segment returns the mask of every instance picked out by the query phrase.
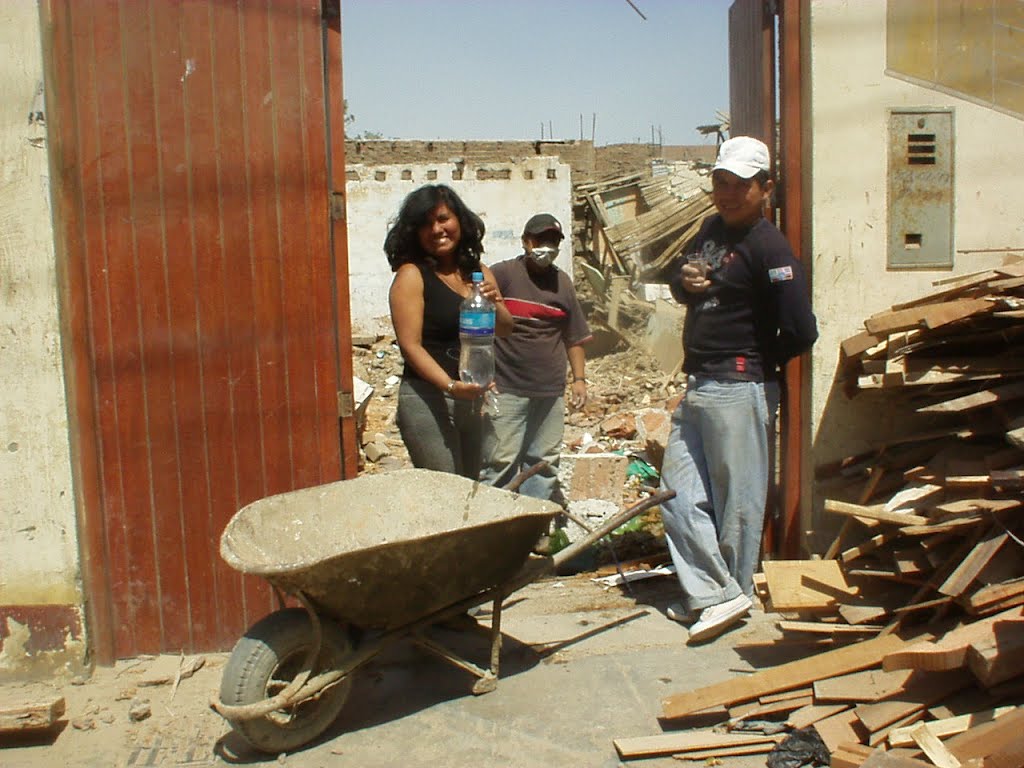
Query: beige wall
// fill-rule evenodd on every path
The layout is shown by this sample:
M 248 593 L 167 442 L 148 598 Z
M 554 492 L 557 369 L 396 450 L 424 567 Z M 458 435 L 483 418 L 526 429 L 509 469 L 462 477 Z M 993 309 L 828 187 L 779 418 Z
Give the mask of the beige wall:
M 0 350 L 0 598 L 0 679 L 46 673 L 65 667 L 71 669 L 82 661 L 81 642 L 43 642 L 41 635 L 69 617 L 81 627 L 77 536 L 70 475 L 68 433 L 57 306 L 56 276 L 50 215 L 45 125 L 37 119 L 44 116 L 39 21 L 37 3 L 21 0 L 0 5 L 0 104 L 4 105 L 0 125 L 0 289 L 3 293 Z
M 880 400 L 865 392 L 851 402 L 834 386 L 840 342 L 862 330 L 864 318 L 893 304 L 934 291 L 933 281 L 999 264 L 1007 257 L 1005 253 L 960 253 L 980 249 L 1024 248 L 1024 177 L 1018 170 L 1024 139 L 1024 123 L 1019 118 L 886 75 L 886 0 L 813 0 L 809 3 L 811 54 L 809 82 L 805 83 L 804 97 L 810 99 L 810 139 L 811 219 L 813 299 L 821 334 L 812 356 L 813 465 L 860 452 L 898 426 L 890 411 L 879 411 Z M 954 219 L 955 265 L 953 270 L 886 271 L 888 109 L 897 107 L 953 108 L 954 141 Z
M 553 157 L 536 157 L 502 162 L 467 162 L 463 165 L 447 161 L 430 164 L 347 166 L 346 198 L 352 326 L 354 334 L 391 331 L 387 294 L 393 277 L 382 247 L 389 225 L 394 219 L 405 196 L 423 184 L 445 184 L 451 186 L 469 207 L 481 216 L 486 226 L 483 261 L 489 265 L 521 254 L 521 230 L 529 217 L 537 212 L 550 212 L 560 220 L 567 235 L 556 263 L 571 275 L 572 179 L 571 167 Z M 462 179 L 452 180 L 452 172 L 461 170 Z M 477 178 L 481 176 L 504 176 L 509 178 Z

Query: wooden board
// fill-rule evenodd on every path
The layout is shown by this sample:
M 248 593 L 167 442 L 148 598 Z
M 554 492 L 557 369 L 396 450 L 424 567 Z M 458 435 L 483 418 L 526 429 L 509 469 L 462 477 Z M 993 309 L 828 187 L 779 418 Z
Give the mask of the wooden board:
M 937 588 L 941 594 L 957 597 L 963 593 L 1009 539 L 1009 533 L 994 527 L 977 543 L 967 557 L 959 564 L 945 581 Z
M 963 318 L 983 312 L 991 311 L 994 307 L 993 303 L 984 299 L 961 299 L 953 301 L 926 305 L 895 311 L 879 313 L 865 320 L 865 326 L 868 332 L 874 335 L 887 335 L 896 331 L 910 330 L 922 327 L 934 329 Z
M 929 721 L 923 725 L 935 735 L 940 738 L 952 736 L 991 721 L 1014 710 L 1014 706 L 1006 706 L 975 713 Z M 905 728 L 893 728 L 888 735 L 888 742 L 891 747 L 906 746 L 914 742 L 910 732 L 919 726 L 915 725 Z
M 853 708 L 849 709 L 814 723 L 814 727 L 830 752 L 835 751 L 842 743 L 857 742 L 862 742 L 866 736 Z
M 770 742 L 776 741 L 772 736 L 737 734 L 721 734 L 708 731 L 686 731 L 668 733 L 650 736 L 614 739 L 613 744 L 621 757 L 625 759 L 673 754 L 698 749 L 714 749 Z
M 811 704 L 793 712 L 787 719 L 786 723 L 791 729 L 798 730 L 850 709 L 847 704 Z
M 0 733 L 12 733 L 33 730 L 45 729 L 51 727 L 65 713 L 65 699 L 61 697 L 54 697 L 38 702 L 10 704 L 0 704 Z
M 903 719 L 923 711 L 926 707 L 940 700 L 946 696 L 969 685 L 971 681 L 969 675 L 961 671 L 957 670 L 952 672 L 925 674 L 909 680 L 903 691 L 885 700 L 857 706 L 854 710 L 858 718 L 867 730 L 873 734 Z
M 870 669 L 816 681 L 812 687 L 817 702 L 873 702 L 895 694 L 903 689 L 913 674 L 913 670 L 897 670 L 889 672 L 878 669 Z
M 925 724 L 920 724 L 912 728 L 910 732 L 912 738 L 925 754 L 936 768 L 961 768 L 960 762 L 953 756 L 942 742 L 929 730 Z
M 782 736 L 773 736 L 771 740 L 763 743 L 695 750 L 672 755 L 673 759 L 694 761 L 703 760 L 714 760 L 711 765 L 717 764 L 717 758 L 755 754 L 769 753 L 782 740 Z
M 764 561 L 763 566 L 773 609 L 779 612 L 828 609 L 835 606 L 837 594 L 851 596 L 856 594 L 856 590 L 850 587 L 837 560 L 784 560 L 780 561 Z
M 756 698 L 761 695 L 804 686 L 828 674 L 836 675 L 856 671 L 877 665 L 883 657 L 906 646 L 907 642 L 893 633 L 859 643 L 765 669 L 743 678 L 730 679 L 691 691 L 667 696 L 662 702 L 663 717 L 670 719 L 680 717 L 701 709 L 719 704 L 731 704 Z
M 854 504 L 837 500 L 826 499 L 824 503 L 825 511 L 837 514 L 882 522 L 894 523 L 902 526 L 925 525 L 930 522 L 929 518 L 904 512 L 894 511 L 887 511 L 880 506 L 867 506 Z
M 992 635 L 972 643 L 967 650 L 966 662 L 969 669 L 983 686 L 989 688 L 1018 676 L 1024 674 L 1024 621 L 1005 621 L 995 623 L 992 628 Z
M 890 671 L 896 669 L 914 669 L 932 671 L 950 670 L 965 667 L 967 647 L 976 642 L 983 642 L 993 634 L 992 625 L 997 621 L 1024 620 L 1024 607 L 1015 607 L 1001 613 L 959 626 L 933 641 L 925 641 L 905 646 L 898 650 L 885 654 L 882 663 L 883 669 Z

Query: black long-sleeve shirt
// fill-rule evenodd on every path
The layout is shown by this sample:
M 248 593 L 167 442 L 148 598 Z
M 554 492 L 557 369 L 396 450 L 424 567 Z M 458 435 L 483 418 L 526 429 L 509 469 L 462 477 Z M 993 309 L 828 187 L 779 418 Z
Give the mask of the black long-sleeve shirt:
M 701 252 L 709 264 L 710 287 L 703 293 L 689 293 L 683 288 L 681 272 L 677 270 L 669 285 L 673 296 L 687 307 L 683 338 L 685 372 L 725 379 L 759 381 L 776 379 L 781 364 L 809 349 L 818 335 L 802 268 L 782 233 L 763 217 L 746 230 L 729 229 L 719 215 L 713 215 L 704 222 L 694 241 L 695 250 Z

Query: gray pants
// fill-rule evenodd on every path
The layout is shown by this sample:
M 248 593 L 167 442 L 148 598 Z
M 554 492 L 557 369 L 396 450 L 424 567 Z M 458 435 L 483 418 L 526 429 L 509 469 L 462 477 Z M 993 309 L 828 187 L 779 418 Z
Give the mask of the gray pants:
M 779 384 L 720 380 L 690 376 L 686 396 L 673 416 L 670 435 L 662 467 L 661 490 L 675 490 L 677 495 L 662 504 L 662 516 L 669 548 L 688 610 L 702 609 L 753 592 L 753 575 L 758 565 L 769 475 L 770 436 L 779 399 Z
M 543 460 L 550 464 L 546 469 L 527 479 L 518 490 L 521 494 L 566 505 L 558 480 L 558 466 L 564 430 L 564 400 L 562 396 L 540 397 L 525 397 L 504 393 L 495 396 L 493 405 L 485 406 L 484 413 L 483 447 L 485 458 L 481 476 L 483 482 L 503 488 L 520 472 Z
M 400 385 L 397 413 L 397 423 L 403 440 L 415 467 L 447 472 L 477 480 L 480 472 L 482 421 L 480 411 L 481 401 L 457 400 L 449 397 L 432 385 L 421 379 L 403 378 Z

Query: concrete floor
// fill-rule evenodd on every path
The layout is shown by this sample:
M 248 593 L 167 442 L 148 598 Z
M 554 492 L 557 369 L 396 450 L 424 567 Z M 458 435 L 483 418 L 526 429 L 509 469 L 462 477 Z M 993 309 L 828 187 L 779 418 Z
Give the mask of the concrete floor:
M 662 697 L 743 674 L 784 661 L 784 647 L 757 647 L 777 636 L 773 617 L 757 610 L 740 626 L 709 644 L 688 648 L 685 628 L 665 617 L 663 608 L 677 597 L 675 579 L 666 576 L 632 584 L 632 595 L 620 587 L 604 588 L 583 575 L 533 582 L 507 599 L 502 622 L 504 640 L 501 675 L 497 689 L 482 696 L 471 695 L 473 676 L 403 641 L 359 670 L 342 714 L 323 739 L 293 754 L 275 757 L 254 753 L 206 704 L 218 685 L 225 656 L 213 655 L 197 677 L 183 682 L 176 692 L 152 691 L 153 717 L 142 723 L 126 723 L 115 690 L 131 684 L 129 666 L 98 672 L 88 684 L 66 688 L 69 722 L 91 710 L 96 722 L 92 730 L 67 726 L 48 742 L 0 747 L 0 765 L 27 768 L 50 766 L 205 766 L 231 764 L 281 764 L 303 768 L 334 766 L 433 768 L 444 766 L 509 766 L 517 768 L 576 766 L 599 768 L 622 765 L 612 739 L 662 734 L 659 718 Z M 437 638 L 482 664 L 489 646 L 477 633 L 437 630 Z M 764 767 L 765 755 L 722 759 L 721 768 Z M 628 762 L 650 768 L 691 764 L 664 757 Z

